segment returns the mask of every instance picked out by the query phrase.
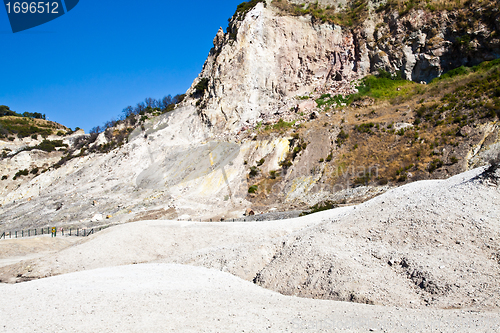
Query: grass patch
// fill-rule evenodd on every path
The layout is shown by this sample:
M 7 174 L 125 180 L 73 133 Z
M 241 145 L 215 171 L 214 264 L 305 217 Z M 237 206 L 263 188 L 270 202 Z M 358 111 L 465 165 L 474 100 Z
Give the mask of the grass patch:
M 402 96 L 408 94 L 408 88 L 417 85 L 414 82 L 402 79 L 399 75 L 393 75 L 379 69 L 379 75 L 375 76 L 371 75 L 366 77 L 362 80 L 361 85 L 357 87 L 358 93 L 349 96 L 349 104 L 354 101 L 363 99 L 363 97 L 371 97 L 380 100 L 385 100 L 394 98 L 398 96 Z
M 284 121 L 283 119 L 279 119 L 279 121 L 271 127 L 275 130 L 279 130 L 292 128 L 296 121 L 288 122 Z
M 317 204 L 309 208 L 309 211 L 301 213 L 300 217 L 301 216 L 304 216 L 315 213 L 332 209 L 339 207 L 337 205 L 330 201 L 326 201 Z
M 349 98 L 341 95 L 336 95 L 332 97 L 331 94 L 325 94 L 316 99 L 317 108 L 318 107 L 320 108 L 326 105 L 327 106 L 334 107 L 343 105 L 347 105 L 348 102 L 349 104 Z
M 46 137 L 54 133 L 61 126 L 55 123 L 43 120 L 23 117 L 9 116 L 0 117 L 0 138 L 5 138 L 8 134 L 16 135 L 20 138 L 29 137 L 34 135 L 39 136 Z

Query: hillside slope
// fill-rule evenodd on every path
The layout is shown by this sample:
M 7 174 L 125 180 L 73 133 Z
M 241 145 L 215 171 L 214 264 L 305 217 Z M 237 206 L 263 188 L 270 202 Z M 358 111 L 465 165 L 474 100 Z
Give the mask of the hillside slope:
M 5 231 L 47 226 L 85 226 L 120 223 L 148 219 L 215 220 L 241 218 L 248 208 L 258 212 L 301 211 L 362 202 L 395 187 L 417 180 L 448 177 L 484 164 L 483 154 L 499 143 L 500 96 L 498 90 L 500 67 L 498 61 L 485 62 L 477 67 L 462 68 L 445 78 L 425 84 L 402 79 L 422 80 L 418 73 L 428 67 L 424 80 L 428 81 L 455 66 L 471 65 L 497 57 L 498 14 L 492 1 L 432 10 L 426 7 L 398 8 L 394 3 L 346 2 L 342 8 L 310 6 L 298 8 L 283 0 L 272 2 L 253 1 L 237 8 L 226 33 L 220 30 L 201 73 L 187 93 L 187 97 L 172 112 L 138 115 L 92 136 L 76 133 L 59 143 L 52 137 L 47 145 L 57 151 L 5 151 L 0 160 L 0 230 Z M 464 33 L 471 30 L 467 45 L 461 43 Z M 366 20 L 349 21 L 355 14 Z M 474 19 L 464 19 L 472 10 Z M 2 146 L 10 143 L 0 139 Z

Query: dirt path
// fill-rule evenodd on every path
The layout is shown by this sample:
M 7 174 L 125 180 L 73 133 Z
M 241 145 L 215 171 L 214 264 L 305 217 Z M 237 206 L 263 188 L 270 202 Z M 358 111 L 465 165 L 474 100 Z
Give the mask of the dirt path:
M 0 268 L 18 263 L 24 261 L 31 260 L 44 257 L 48 257 L 68 247 L 69 246 L 82 241 L 82 238 L 72 237 L 57 237 L 53 238 L 48 235 L 42 235 L 44 236 L 39 236 L 27 238 L 9 239 L 0 240 Z

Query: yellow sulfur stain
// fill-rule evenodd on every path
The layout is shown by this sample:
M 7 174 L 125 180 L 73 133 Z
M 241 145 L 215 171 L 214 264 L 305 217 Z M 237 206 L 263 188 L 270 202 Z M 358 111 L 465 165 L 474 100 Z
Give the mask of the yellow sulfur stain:
M 317 181 L 317 179 L 316 179 L 311 176 L 306 176 L 308 177 L 300 177 L 293 180 L 291 188 L 288 192 L 286 197 L 286 201 L 292 200 L 297 198 L 308 192 L 311 188 Z

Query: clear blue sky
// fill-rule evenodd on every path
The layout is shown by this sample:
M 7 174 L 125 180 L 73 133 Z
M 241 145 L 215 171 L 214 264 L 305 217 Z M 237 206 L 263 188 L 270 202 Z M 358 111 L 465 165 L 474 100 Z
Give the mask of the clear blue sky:
M 49 119 L 72 128 L 79 127 L 86 131 L 111 119 L 117 119 L 121 114 L 122 109 L 129 105 L 134 105 L 148 97 L 159 98 L 169 94 L 184 93 L 201 70 L 219 27 L 227 28 L 227 20 L 243 0 L 191 1 L 148 0 L 142 1 L 123 0 L 119 1 L 92 0 L 80 0 L 79 4 L 71 11 L 55 20 L 23 32 L 12 34 L 5 8 L 0 8 L 0 38 L 2 47 L 0 53 L 0 105 L 7 105 L 13 110 L 21 113 L 26 111 L 45 113 Z

